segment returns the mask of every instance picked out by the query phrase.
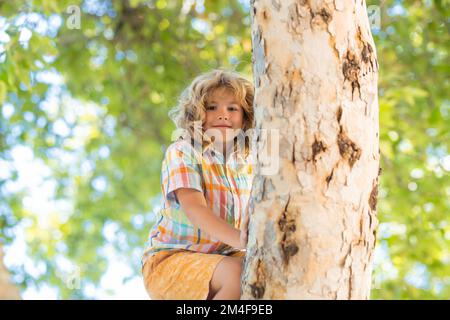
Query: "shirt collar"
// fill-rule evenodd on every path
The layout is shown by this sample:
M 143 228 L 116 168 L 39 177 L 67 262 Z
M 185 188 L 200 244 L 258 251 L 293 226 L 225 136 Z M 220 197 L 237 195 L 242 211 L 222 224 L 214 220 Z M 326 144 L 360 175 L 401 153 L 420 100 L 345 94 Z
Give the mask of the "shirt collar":
M 245 160 L 242 154 L 242 152 L 240 152 L 239 148 L 235 151 L 233 147 L 233 151 L 231 151 L 227 159 L 227 163 L 228 165 L 231 161 L 239 163 L 245 163 Z M 224 156 L 221 150 L 218 150 L 213 143 L 212 143 L 205 147 L 204 151 L 205 153 L 207 152 L 211 154 L 214 158 L 219 159 L 222 161 Z

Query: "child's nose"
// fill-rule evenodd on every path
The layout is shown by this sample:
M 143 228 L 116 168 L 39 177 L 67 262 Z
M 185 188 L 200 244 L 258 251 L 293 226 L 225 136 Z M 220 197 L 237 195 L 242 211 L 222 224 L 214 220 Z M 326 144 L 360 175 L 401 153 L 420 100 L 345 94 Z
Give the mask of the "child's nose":
M 219 115 L 218 118 L 218 120 L 228 120 L 229 119 L 228 115 Z

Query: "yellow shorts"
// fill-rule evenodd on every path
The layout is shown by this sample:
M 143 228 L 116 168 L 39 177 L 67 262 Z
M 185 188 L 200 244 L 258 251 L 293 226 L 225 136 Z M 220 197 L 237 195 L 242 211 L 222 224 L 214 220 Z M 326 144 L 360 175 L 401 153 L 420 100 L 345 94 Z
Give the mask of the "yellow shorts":
M 156 300 L 206 300 L 209 294 L 209 284 L 215 269 L 218 264 L 227 255 L 201 253 L 187 250 L 163 250 L 147 258 L 142 268 L 145 288 L 151 299 Z M 240 257 L 245 257 L 245 251 L 240 251 L 229 254 L 229 256 Z

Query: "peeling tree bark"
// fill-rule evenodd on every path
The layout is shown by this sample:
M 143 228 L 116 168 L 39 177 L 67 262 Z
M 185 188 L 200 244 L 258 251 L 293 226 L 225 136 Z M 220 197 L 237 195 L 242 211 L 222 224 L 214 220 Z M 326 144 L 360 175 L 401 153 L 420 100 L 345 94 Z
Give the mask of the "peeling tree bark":
M 3 263 L 3 253 L 1 245 L 0 248 L 0 300 L 15 300 L 20 299 L 20 296 L 19 291 L 16 286 L 13 285 L 10 281 L 9 273 Z
M 376 209 L 379 168 L 378 100 L 377 95 L 378 62 L 364 1 L 254 0 L 252 6 L 253 69 L 256 92 L 254 104 L 258 150 L 267 143 L 266 137 L 257 133 L 264 129 L 277 129 L 280 133 L 279 157 L 280 169 L 276 175 L 263 175 L 257 167 L 252 193 L 251 216 L 249 228 L 249 239 L 242 277 L 242 299 L 369 299 L 370 295 L 373 252 L 375 244 L 377 223 Z

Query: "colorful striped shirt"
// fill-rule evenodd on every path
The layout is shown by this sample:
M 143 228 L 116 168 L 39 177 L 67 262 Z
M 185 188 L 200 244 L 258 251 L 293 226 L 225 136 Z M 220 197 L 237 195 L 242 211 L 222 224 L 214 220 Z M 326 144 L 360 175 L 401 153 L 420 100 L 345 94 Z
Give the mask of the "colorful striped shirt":
M 207 205 L 213 213 L 221 218 L 234 227 L 239 229 L 241 224 L 241 218 L 244 214 L 249 201 L 253 176 L 253 167 L 250 161 L 245 161 L 251 157 L 244 158 L 241 152 L 235 151 L 228 156 L 225 165 L 223 154 L 215 149 L 213 145 L 206 147 L 201 154 L 187 140 L 177 140 L 167 148 L 162 165 L 161 179 L 162 199 L 161 209 L 157 212 L 156 221 L 150 230 L 148 239 L 142 260 L 142 264 L 147 257 L 161 250 L 176 249 L 185 249 L 198 252 L 226 254 L 239 250 L 222 242 L 193 225 L 181 208 L 174 191 L 180 188 L 190 188 L 198 190 L 204 194 Z

